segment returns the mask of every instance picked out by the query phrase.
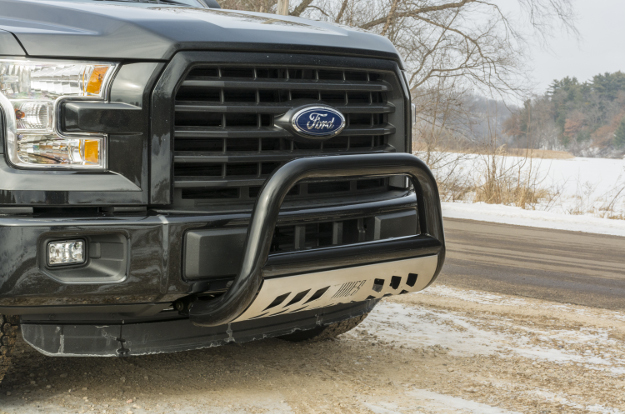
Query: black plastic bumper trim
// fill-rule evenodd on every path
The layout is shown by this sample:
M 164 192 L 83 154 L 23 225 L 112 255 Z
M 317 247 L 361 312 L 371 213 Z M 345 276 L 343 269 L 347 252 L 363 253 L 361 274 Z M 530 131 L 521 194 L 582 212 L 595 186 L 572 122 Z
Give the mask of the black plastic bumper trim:
M 196 212 L 155 211 L 96 214 L 91 210 L 82 215 L 76 210 L 63 211 L 53 210 L 24 215 L 29 210 L 9 210 L 11 214 L 0 217 L 0 240 L 20 241 L 13 243 L 0 243 L 0 282 L 0 314 L 7 313 L 2 310 L 12 307 L 11 314 L 46 314 L 103 312 L 96 307 L 116 304 L 169 303 L 208 290 L 206 281 L 187 282 L 182 275 L 184 265 L 179 261 L 183 257 L 185 234 L 190 231 L 199 230 L 242 228 L 247 232 L 251 216 L 249 212 L 220 212 L 216 213 Z M 123 283 L 64 283 L 42 270 L 38 259 L 41 241 L 49 237 L 65 239 L 115 233 L 122 231 L 130 242 L 128 277 Z M 298 225 L 312 221 L 337 221 L 390 214 L 410 210 L 416 211 L 416 194 L 405 195 L 394 199 L 355 204 L 315 207 L 303 205 L 280 212 L 279 225 Z M 68 306 L 64 311 L 38 307 Z
M 49 356 L 63 356 L 120 357 L 184 351 L 214 347 L 233 342 L 241 343 L 289 334 L 299 330 L 307 330 L 359 316 L 371 311 L 378 301 L 370 300 L 365 302 L 335 306 L 319 310 L 314 310 L 209 328 L 199 328 L 186 319 L 141 323 L 117 324 L 75 324 L 28 322 L 21 325 L 22 334 L 26 342 L 42 353 Z

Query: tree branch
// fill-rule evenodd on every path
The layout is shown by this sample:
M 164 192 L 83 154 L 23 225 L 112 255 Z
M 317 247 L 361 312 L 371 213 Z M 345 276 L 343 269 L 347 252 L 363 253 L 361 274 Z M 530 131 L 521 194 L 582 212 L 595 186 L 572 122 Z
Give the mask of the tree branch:
M 349 3 L 349 0 L 343 0 L 343 2 L 340 10 L 335 20 L 335 23 L 339 23 L 341 20 L 346 10 Z
M 416 17 L 420 14 L 447 10 L 457 8 L 461 8 L 467 5 L 467 4 L 476 2 L 478 0 L 462 0 L 462 1 L 453 3 L 449 3 L 436 6 L 432 6 L 424 7 L 418 9 L 414 9 L 399 13 L 396 14 L 395 18 Z M 360 26 L 360 28 L 366 30 L 387 22 L 390 15 L 371 21 Z
M 390 26 L 393 21 L 395 15 L 399 0 L 394 0 L 391 7 L 391 10 L 387 17 L 387 20 L 383 29 L 381 33 L 379 33 L 383 36 L 385 36 Z
M 315 0 L 302 0 L 302 2 L 289 14 L 292 16 L 299 17 L 311 4 Z

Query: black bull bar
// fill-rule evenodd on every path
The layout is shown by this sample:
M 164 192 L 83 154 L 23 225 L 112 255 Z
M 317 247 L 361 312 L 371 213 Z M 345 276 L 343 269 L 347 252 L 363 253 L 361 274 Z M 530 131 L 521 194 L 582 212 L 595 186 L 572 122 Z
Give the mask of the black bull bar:
M 237 319 L 253 302 L 263 283 L 263 271 L 270 258 L 270 248 L 281 206 L 289 190 L 300 181 L 308 179 L 357 178 L 403 175 L 411 179 L 417 198 L 419 233 L 413 236 L 367 243 L 366 256 L 370 262 L 396 260 L 401 257 L 438 254 L 438 264 L 432 282 L 439 275 L 445 258 L 445 245 L 440 200 L 436 182 L 429 168 L 416 156 L 404 153 L 300 158 L 292 161 L 275 171 L 263 186 L 257 199 L 248 230 L 241 270 L 226 293 L 213 300 L 194 300 L 189 307 L 189 317 L 194 324 L 209 327 L 227 324 Z M 349 257 L 354 255 L 354 244 L 330 248 L 332 258 L 342 257 L 341 263 L 350 263 Z

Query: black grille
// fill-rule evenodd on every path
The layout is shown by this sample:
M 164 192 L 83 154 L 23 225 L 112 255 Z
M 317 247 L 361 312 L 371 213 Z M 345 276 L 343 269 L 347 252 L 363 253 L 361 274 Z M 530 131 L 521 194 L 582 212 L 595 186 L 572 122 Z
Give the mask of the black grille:
M 396 150 L 391 141 L 396 129 L 390 118 L 396 115 L 396 107 L 389 98 L 397 79 L 390 73 L 354 69 L 334 70 L 317 67 L 271 67 L 260 65 L 244 65 L 236 67 L 220 65 L 200 65 L 192 68 L 180 86 L 175 97 L 174 172 L 175 204 L 184 207 L 200 207 L 221 202 L 253 202 L 261 186 L 271 173 L 285 163 L 297 157 L 319 155 L 391 152 Z M 343 113 L 347 121 L 346 129 L 338 136 L 327 141 L 305 143 L 294 141 L 290 132 L 275 125 L 275 119 L 295 107 L 304 104 L 317 102 L 330 105 Z M 378 179 L 323 182 L 302 182 L 291 191 L 286 200 L 349 197 L 389 191 L 389 179 Z
M 271 249 L 272 253 L 306 250 L 334 246 L 345 245 L 376 240 L 374 232 L 374 225 L 375 217 L 362 218 L 328 222 L 312 223 L 299 225 L 277 226 L 273 237 Z

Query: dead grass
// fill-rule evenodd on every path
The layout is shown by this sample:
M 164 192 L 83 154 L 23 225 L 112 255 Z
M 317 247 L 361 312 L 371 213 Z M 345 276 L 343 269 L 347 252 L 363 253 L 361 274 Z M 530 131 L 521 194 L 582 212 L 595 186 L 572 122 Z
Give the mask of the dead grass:
M 604 213 L 604 218 L 615 219 L 623 219 L 624 215 L 615 211 L 616 206 L 620 199 L 625 196 L 625 185 L 624 185 L 609 196 L 602 206 L 601 205 L 600 210 Z M 619 177 L 619 181 L 622 179 Z
M 610 214 L 606 216 L 605 217 L 605 218 L 613 220 L 625 220 L 625 214 Z
M 478 174 L 476 178 L 475 193 L 475 202 L 484 202 L 490 204 L 497 204 L 512 205 L 526 209 L 534 209 L 539 202 L 550 195 L 548 190 L 540 187 L 545 178 L 540 176 L 539 163 L 534 161 L 527 152 L 525 157 L 509 162 L 504 158 L 508 150 L 504 147 L 492 148 L 490 152 L 480 157 L 482 162 L 482 167 L 477 169 Z
M 467 185 L 467 181 L 457 176 L 453 176 L 446 180 L 439 183 L 439 190 L 441 194 L 443 200 L 449 202 L 464 201 L 468 199 L 473 193 L 475 190 L 473 185 Z
M 472 167 L 470 172 L 465 170 L 462 164 L 476 152 L 432 152 L 418 153 L 433 170 L 437 178 L 442 199 L 449 202 L 459 201 L 480 202 L 518 206 L 524 209 L 534 209 L 540 203 L 552 204 L 556 201 L 558 194 L 541 187 L 543 177 L 539 176 L 538 162 L 528 157 L 521 157 L 517 160 L 505 159 L 506 151 L 505 147 L 484 148 L 477 161 Z
M 505 155 L 511 156 L 515 156 L 545 159 L 571 159 L 576 157 L 569 152 L 564 151 L 546 150 L 535 149 L 529 150 L 522 149 L 508 148 L 506 151 Z
M 497 204 L 512 205 L 520 207 L 524 209 L 530 208 L 537 205 L 541 200 L 550 196 L 549 190 L 540 188 L 536 189 L 529 185 L 504 179 L 492 180 L 491 181 L 475 188 L 475 202 L 484 202 L 490 204 Z

